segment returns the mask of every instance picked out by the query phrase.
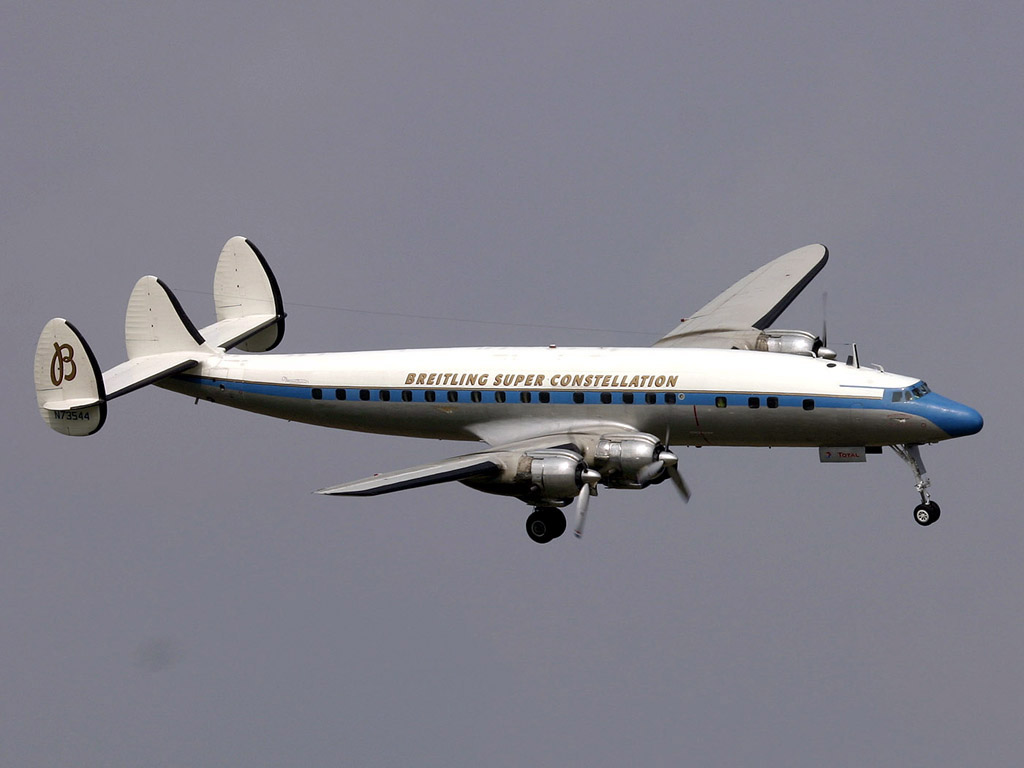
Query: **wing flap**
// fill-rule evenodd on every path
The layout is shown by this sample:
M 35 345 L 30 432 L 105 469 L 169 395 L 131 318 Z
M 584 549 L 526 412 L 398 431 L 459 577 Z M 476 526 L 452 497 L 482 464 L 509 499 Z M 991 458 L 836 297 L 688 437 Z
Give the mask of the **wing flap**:
M 656 342 L 653 346 L 682 347 L 725 347 L 752 348 L 761 331 L 769 327 L 824 267 L 828 259 L 828 250 L 824 245 L 814 244 L 790 252 L 773 260 L 737 282 Z

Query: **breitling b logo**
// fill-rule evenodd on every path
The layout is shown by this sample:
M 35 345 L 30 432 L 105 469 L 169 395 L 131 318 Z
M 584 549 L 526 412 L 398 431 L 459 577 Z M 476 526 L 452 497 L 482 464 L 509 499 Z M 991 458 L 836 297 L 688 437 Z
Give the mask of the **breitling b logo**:
M 77 374 L 77 366 L 74 360 L 75 349 L 69 344 L 53 343 L 55 351 L 51 360 L 50 377 L 54 386 L 60 386 L 65 380 L 70 381 L 74 380 Z

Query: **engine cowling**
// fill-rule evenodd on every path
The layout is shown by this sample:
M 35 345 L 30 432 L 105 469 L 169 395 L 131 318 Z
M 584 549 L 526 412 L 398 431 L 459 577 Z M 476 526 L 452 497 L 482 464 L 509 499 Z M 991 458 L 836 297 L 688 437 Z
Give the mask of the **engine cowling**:
M 466 480 L 461 482 L 475 489 L 499 495 L 514 496 L 532 504 L 565 505 L 578 496 L 584 483 L 583 475 L 587 467 L 581 455 L 569 449 L 544 449 L 519 453 L 506 453 L 502 460 L 506 469 L 496 478 Z
M 594 450 L 593 459 L 594 468 L 601 474 L 601 482 L 608 487 L 625 488 L 637 488 L 645 485 L 638 480 L 639 473 L 658 459 L 665 448 L 653 435 L 631 433 L 620 435 L 606 435 L 601 437 Z
M 822 340 L 814 334 L 806 331 L 792 330 L 778 330 L 770 329 L 762 333 L 757 343 L 757 349 L 761 351 L 831 359 L 836 358 L 836 353 L 824 346 Z
M 528 462 L 531 483 L 541 497 L 550 500 L 561 500 L 574 498 L 578 495 L 583 484 L 583 475 L 586 465 L 578 454 L 567 451 L 546 451 L 524 455 L 524 462 Z

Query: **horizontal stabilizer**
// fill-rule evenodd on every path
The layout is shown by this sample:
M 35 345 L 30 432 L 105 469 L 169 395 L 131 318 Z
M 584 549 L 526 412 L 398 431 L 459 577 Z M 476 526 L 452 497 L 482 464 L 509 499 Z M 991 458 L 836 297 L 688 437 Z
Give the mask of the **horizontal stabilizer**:
M 316 491 L 316 493 L 324 495 L 338 495 L 369 496 L 452 481 L 489 476 L 502 471 L 502 465 L 485 454 L 472 454 L 452 458 L 421 466 L 379 474 L 360 480 L 345 483 Z
M 172 352 L 137 358 L 127 361 L 104 372 L 103 379 L 107 401 L 193 367 L 200 361 L 201 356 L 184 353 Z
M 237 236 L 230 239 L 221 251 L 214 277 L 214 298 L 217 322 L 202 329 L 202 336 L 213 346 L 228 349 L 235 347 L 251 352 L 267 351 L 277 346 L 283 338 L 285 313 L 280 291 L 274 274 L 256 246 L 244 237 Z

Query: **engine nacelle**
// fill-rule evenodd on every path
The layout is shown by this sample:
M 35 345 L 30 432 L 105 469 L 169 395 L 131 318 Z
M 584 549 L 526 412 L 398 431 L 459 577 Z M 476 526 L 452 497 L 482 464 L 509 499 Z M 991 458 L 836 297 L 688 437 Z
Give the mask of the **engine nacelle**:
M 484 492 L 520 498 L 529 503 L 561 506 L 568 503 L 579 494 L 584 482 L 583 473 L 587 467 L 581 455 L 571 450 L 563 449 L 541 449 L 519 454 L 510 452 L 501 458 L 506 469 L 498 476 L 493 478 L 464 480 L 465 485 Z
M 561 500 L 574 498 L 578 495 L 583 484 L 582 476 L 586 466 L 582 459 L 578 454 L 565 450 L 547 450 L 532 452 L 524 456 L 520 463 L 521 472 L 525 464 L 529 465 L 529 477 L 535 494 L 546 500 Z
M 836 357 L 836 353 L 824 346 L 822 340 L 812 333 L 806 331 L 792 330 L 778 330 L 770 329 L 762 333 L 757 343 L 757 350 L 763 351 L 812 357 L 819 357 L 832 360 Z
M 593 466 L 601 475 L 601 482 L 608 487 L 627 488 L 642 487 L 637 478 L 639 472 L 657 460 L 664 447 L 654 436 L 646 434 L 629 433 L 604 435 L 597 443 L 593 456 Z

